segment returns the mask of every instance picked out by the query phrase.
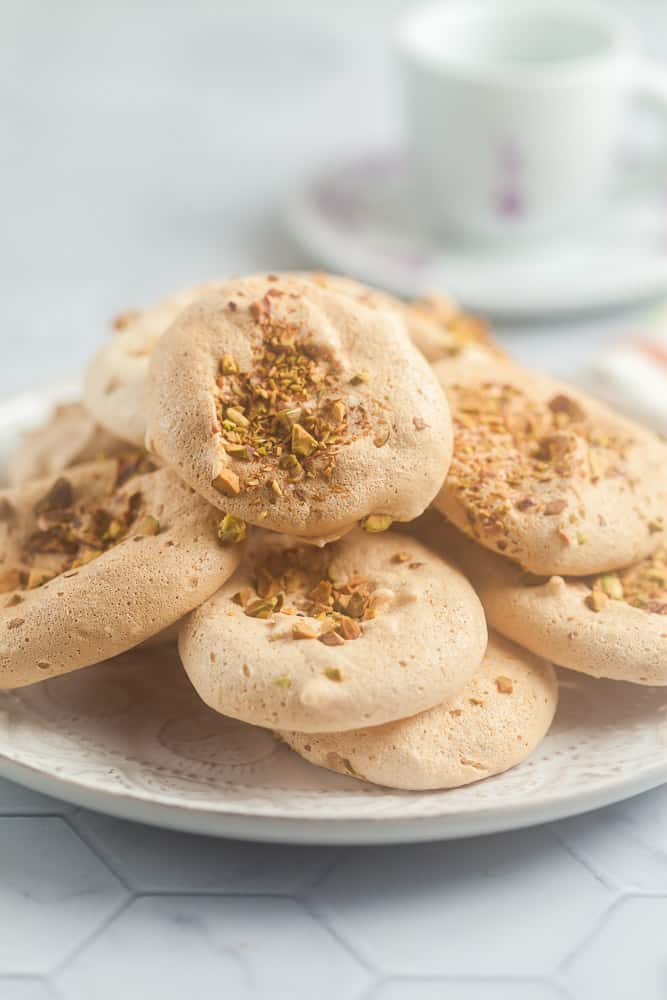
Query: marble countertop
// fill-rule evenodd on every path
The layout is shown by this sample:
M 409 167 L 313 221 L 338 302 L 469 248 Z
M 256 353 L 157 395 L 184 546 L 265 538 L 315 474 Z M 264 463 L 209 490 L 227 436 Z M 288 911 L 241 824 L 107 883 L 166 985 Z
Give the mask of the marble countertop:
M 223 997 L 374 998 L 381 1000 L 598 1000 L 663 1000 L 667 995 L 667 788 L 581 818 L 522 832 L 453 843 L 372 849 L 292 848 L 207 840 L 135 825 L 77 810 L 0 780 L 0 1000 L 135 1000 Z M 284 195 L 307 171 L 353 151 L 396 143 L 395 99 L 386 42 L 388 15 L 402 3 L 281 4 L 251 0 L 242 4 L 149 4 L 25 3 L 3 7 L 0 59 L 2 233 L 0 243 L 2 305 L 0 395 L 78 370 L 105 331 L 108 318 L 121 309 L 209 275 L 307 264 L 283 234 L 278 217 Z M 619 314 L 500 330 L 503 341 L 525 361 L 572 374 L 608 339 L 637 321 L 638 309 Z M 636 4 L 653 47 L 667 51 L 663 5 L 645 0 Z

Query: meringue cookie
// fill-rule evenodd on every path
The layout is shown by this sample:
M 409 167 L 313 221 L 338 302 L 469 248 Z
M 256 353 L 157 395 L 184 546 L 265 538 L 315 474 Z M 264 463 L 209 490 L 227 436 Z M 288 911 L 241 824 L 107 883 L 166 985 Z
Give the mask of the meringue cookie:
M 64 476 L 36 481 L 0 494 L 0 688 L 15 688 L 96 663 L 158 634 L 206 599 L 234 572 L 240 560 L 241 546 L 218 544 L 219 514 L 196 495 L 169 470 L 146 472 L 112 459 L 74 467 Z
M 487 652 L 481 666 L 458 696 L 446 703 L 419 714 L 384 725 L 344 732 L 308 733 L 281 731 L 277 734 L 301 756 L 316 765 L 373 783 L 406 790 L 427 790 L 456 788 L 508 770 L 528 757 L 548 732 L 557 708 L 558 690 L 554 669 L 551 665 L 501 638 L 490 633 Z
M 8 466 L 8 478 L 10 485 L 17 486 L 29 481 L 55 474 L 73 466 L 103 458 L 114 457 L 130 450 L 128 443 L 113 435 L 97 424 L 80 403 L 64 403 L 56 407 L 48 421 L 36 429 L 26 432 L 17 450 L 10 460 Z
M 308 279 L 290 275 L 238 279 L 186 309 L 160 340 L 151 359 L 147 394 L 148 446 L 206 499 L 230 514 L 266 528 L 317 540 L 339 537 L 367 515 L 379 515 L 373 526 L 412 519 L 424 510 L 442 484 L 451 456 L 451 430 L 447 404 L 429 366 L 407 337 L 402 319 L 395 311 L 367 305 Z
M 440 361 L 433 366 L 449 399 L 455 427 L 454 457 L 445 483 L 434 504 L 454 524 L 483 545 L 510 558 L 535 574 L 587 575 L 626 565 L 656 550 L 664 536 L 663 510 L 667 510 L 667 447 L 657 435 L 567 385 L 507 363 L 474 364 Z
M 306 732 L 331 731 L 379 724 L 429 708 L 457 694 L 480 664 L 486 645 L 486 624 L 474 590 L 457 570 L 416 542 L 394 533 L 372 536 L 358 530 L 323 550 L 263 531 L 236 575 L 185 621 L 179 637 L 179 649 L 186 672 L 203 701 L 218 712 L 255 725 Z
M 97 352 L 88 366 L 85 376 L 83 391 L 85 406 L 99 424 L 118 437 L 139 447 L 143 447 L 146 430 L 145 403 L 145 389 L 149 359 L 159 338 L 183 309 L 218 285 L 214 282 L 208 282 L 164 298 L 146 309 L 125 312 L 114 319 L 114 332 Z
M 500 632 L 533 652 L 567 668 L 596 677 L 657 686 L 667 686 L 667 554 L 664 549 L 625 569 L 589 578 L 553 576 L 547 579 L 526 574 L 514 564 L 461 538 L 457 541 L 447 534 L 446 550 L 453 551 L 478 592 L 490 624 Z

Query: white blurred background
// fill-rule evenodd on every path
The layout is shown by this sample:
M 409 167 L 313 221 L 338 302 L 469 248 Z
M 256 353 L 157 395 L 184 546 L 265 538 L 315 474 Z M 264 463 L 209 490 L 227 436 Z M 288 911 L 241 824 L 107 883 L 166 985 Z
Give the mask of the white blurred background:
M 390 40 L 395 17 L 411 3 L 394 0 L 323 0 L 167 3 L 0 0 L 0 260 L 2 315 L 0 338 L 0 394 L 77 371 L 105 333 L 113 313 L 206 277 L 263 268 L 280 269 L 312 263 L 288 242 L 280 223 L 280 209 L 288 192 L 316 168 L 361 153 L 398 145 L 399 127 Z M 623 314 L 533 331 L 506 329 L 503 334 L 527 361 L 547 360 L 551 368 L 567 367 L 608 331 L 630 321 Z M 638 21 L 650 53 L 667 60 L 667 0 L 619 0 L 615 4 Z

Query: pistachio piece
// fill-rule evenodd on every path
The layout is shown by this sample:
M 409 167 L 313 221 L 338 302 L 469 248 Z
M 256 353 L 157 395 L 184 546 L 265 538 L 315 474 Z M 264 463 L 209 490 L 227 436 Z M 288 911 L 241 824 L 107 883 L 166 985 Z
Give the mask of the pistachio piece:
M 231 458 L 242 461 L 247 461 L 251 457 L 247 446 L 239 444 L 228 444 L 224 446 L 226 452 Z
M 309 596 L 311 600 L 318 604 L 326 604 L 330 603 L 332 599 L 333 587 L 331 582 L 327 580 L 321 580 L 310 593 Z
M 332 403 L 331 408 L 332 416 L 337 423 L 341 423 L 345 418 L 347 410 L 345 404 L 342 400 L 336 400 Z
M 293 407 L 280 410 L 276 415 L 276 420 L 287 429 L 290 429 L 301 419 L 302 413 L 301 407 Z
M 327 678 L 332 681 L 339 683 L 343 681 L 343 676 L 342 672 L 339 668 L 335 667 L 330 667 L 325 669 L 324 673 Z
M 351 618 L 344 616 L 337 625 L 336 631 L 341 635 L 344 640 L 353 640 L 358 638 L 362 635 L 361 628 L 357 621 Z
M 623 584 L 618 576 L 614 574 L 610 574 L 599 577 L 595 582 L 594 590 L 600 590 L 610 598 L 617 600 L 623 600 L 624 594 Z
M 248 419 L 239 407 L 230 406 L 226 408 L 225 414 L 227 419 L 236 425 L 243 428 L 247 428 L 250 423 Z
M 302 457 L 307 457 L 313 453 L 318 447 L 318 442 L 300 423 L 295 423 L 292 428 L 291 445 L 292 454 Z
M 599 590 L 594 590 L 586 597 L 586 603 L 589 608 L 596 612 L 598 612 L 602 610 L 608 602 L 609 598 L 605 593 Z
M 332 628 L 328 627 L 317 636 L 318 640 L 325 645 L 330 646 L 339 646 L 344 645 L 345 639 Z
M 557 499 L 548 502 L 545 506 L 543 511 L 545 515 L 550 516 L 558 515 L 564 511 L 567 505 L 567 501 L 563 499 Z
M 240 492 L 240 481 L 238 476 L 231 470 L 223 468 L 212 482 L 212 486 L 220 493 L 227 496 L 238 495 Z
M 219 523 L 218 528 L 218 539 L 221 544 L 234 544 L 242 542 L 246 538 L 247 532 L 247 526 L 245 521 L 231 514 L 226 514 Z
M 277 602 L 276 598 L 270 598 L 266 599 L 259 599 L 251 602 L 244 608 L 244 612 L 247 616 L 255 618 L 266 619 L 270 618 L 276 607 Z
M 346 608 L 346 615 L 351 618 L 363 618 L 369 600 L 361 593 L 357 591 L 351 595 Z
M 317 632 L 307 622 L 297 622 L 292 627 L 292 637 L 297 640 L 313 639 L 317 638 Z
M 389 528 L 393 522 L 393 518 L 389 515 L 385 514 L 370 514 L 361 523 L 361 527 L 368 532 L 375 533 L 383 532 Z
M 153 536 L 158 534 L 160 530 L 160 524 L 158 519 L 152 515 L 145 515 L 134 528 L 134 534 L 141 536 Z
M 238 365 L 234 358 L 230 354 L 225 354 L 222 358 L 221 365 L 220 365 L 222 373 L 226 375 L 239 373 L 239 369 Z
M 369 382 L 370 377 L 369 372 L 365 371 L 361 371 L 353 375 L 350 380 L 350 384 L 355 385 L 365 384 Z
M 388 442 L 390 435 L 390 429 L 388 425 L 382 425 L 376 432 L 373 438 L 373 443 L 375 447 L 380 448 L 384 446 Z
M 286 675 L 280 675 L 274 679 L 274 684 L 279 687 L 287 689 L 287 688 L 291 687 L 291 679 Z

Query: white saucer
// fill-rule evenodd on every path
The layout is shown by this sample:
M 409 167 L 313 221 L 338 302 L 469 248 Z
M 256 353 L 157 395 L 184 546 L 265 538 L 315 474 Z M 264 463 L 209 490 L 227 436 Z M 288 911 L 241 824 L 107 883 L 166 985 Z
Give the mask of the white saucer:
M 131 652 L 104 664 L 12 692 L 0 692 L 0 775 L 29 787 L 97 811 L 160 826 L 211 835 L 277 842 L 355 844 L 406 842 L 454 838 L 517 828 L 579 813 L 631 796 L 667 781 L 667 688 L 650 689 L 561 672 L 561 700 L 556 721 L 546 740 L 528 761 L 504 775 L 449 792 L 398 793 L 313 767 L 274 739 L 270 733 L 217 715 L 203 705 L 185 676 L 173 646 Z M 71 397 L 72 384 L 39 391 L 0 404 L 0 463 L 16 442 L 18 428 L 42 419 L 53 401 Z
M 619 306 L 667 293 L 667 187 L 656 186 L 620 199 L 604 218 L 582 224 L 580 230 L 552 238 L 548 243 L 504 248 L 479 249 L 440 245 L 417 225 L 405 163 L 399 155 L 387 153 L 346 164 L 314 178 L 289 200 L 285 218 L 293 237 L 314 260 L 325 267 L 412 298 L 430 289 L 448 292 L 470 309 L 492 315 L 523 318 Z

